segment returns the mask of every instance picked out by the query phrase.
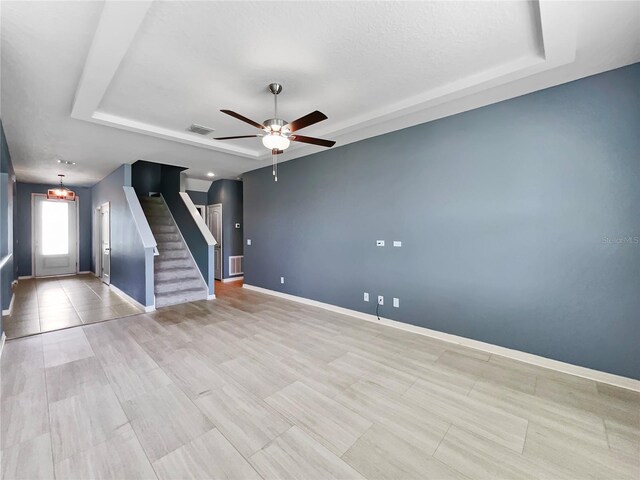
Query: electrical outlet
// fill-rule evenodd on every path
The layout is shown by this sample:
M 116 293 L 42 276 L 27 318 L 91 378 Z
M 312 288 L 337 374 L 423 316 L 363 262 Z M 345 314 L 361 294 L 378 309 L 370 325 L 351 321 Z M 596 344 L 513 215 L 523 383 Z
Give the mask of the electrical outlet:
M 369 302 L 369 293 L 365 292 L 364 293 L 364 300 L 365 302 Z
M 399 308 L 399 298 L 393 298 L 393 307 L 398 308 Z
M 385 246 L 385 241 L 383 240 L 377 240 L 376 242 L 376 246 L 383 247 Z
M 247 239 L 247 245 L 249 245 L 249 247 L 252 243 L 251 239 Z
M 285 279 L 282 275 L 282 277 L 280 277 L 280 283 L 283 284 L 285 283 Z
M 382 296 L 378 296 L 378 305 L 384 305 L 384 297 Z
M 393 241 L 393 246 L 396 247 L 400 247 L 402 246 L 402 242 L 400 241 Z
M 240 227 L 240 223 L 236 223 L 235 226 L 236 229 L 239 229 Z

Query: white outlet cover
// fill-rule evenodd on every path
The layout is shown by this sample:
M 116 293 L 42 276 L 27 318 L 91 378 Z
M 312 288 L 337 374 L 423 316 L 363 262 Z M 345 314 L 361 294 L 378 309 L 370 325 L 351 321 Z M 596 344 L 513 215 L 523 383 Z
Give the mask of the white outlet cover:
M 384 305 L 384 297 L 382 296 L 378 296 L 378 305 Z
M 402 246 L 402 242 L 400 241 L 393 241 L 393 246 L 396 247 L 400 247 Z
M 399 308 L 399 298 L 393 298 L 393 307 L 398 308 Z
M 364 292 L 364 294 L 363 298 L 365 302 L 369 302 L 369 294 L 366 292 Z
M 251 245 L 251 239 L 247 239 L 247 245 Z
M 376 242 L 376 246 L 384 247 L 385 245 L 385 241 L 383 240 L 377 240 Z

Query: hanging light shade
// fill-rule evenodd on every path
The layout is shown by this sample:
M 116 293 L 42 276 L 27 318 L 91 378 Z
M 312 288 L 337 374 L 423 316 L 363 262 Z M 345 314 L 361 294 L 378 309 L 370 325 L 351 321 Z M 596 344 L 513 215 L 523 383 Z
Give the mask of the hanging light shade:
M 283 135 L 278 132 L 272 132 L 262 138 L 263 145 L 269 149 L 283 150 L 287 149 L 290 145 L 290 141 L 287 137 Z
M 75 200 L 75 193 L 67 188 L 63 184 L 63 179 L 64 175 L 59 173 L 60 181 L 60 185 L 55 188 L 48 189 L 47 194 L 47 199 L 67 200 L 71 201 Z

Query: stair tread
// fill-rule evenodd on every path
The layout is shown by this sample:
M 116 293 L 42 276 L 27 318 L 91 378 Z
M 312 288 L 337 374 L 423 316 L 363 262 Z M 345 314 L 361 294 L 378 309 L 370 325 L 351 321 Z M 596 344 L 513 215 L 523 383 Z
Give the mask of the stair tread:
M 196 288 L 188 288 L 180 290 L 176 290 L 169 292 L 159 292 L 155 294 L 158 297 L 168 297 L 178 295 L 182 295 L 190 293 L 206 293 L 206 288 L 204 286 Z
M 159 279 L 155 281 L 155 286 L 159 286 L 174 284 L 172 283 L 179 284 L 183 284 L 186 282 L 201 280 L 201 279 L 198 275 L 194 273 L 192 277 L 181 277 L 177 279 Z

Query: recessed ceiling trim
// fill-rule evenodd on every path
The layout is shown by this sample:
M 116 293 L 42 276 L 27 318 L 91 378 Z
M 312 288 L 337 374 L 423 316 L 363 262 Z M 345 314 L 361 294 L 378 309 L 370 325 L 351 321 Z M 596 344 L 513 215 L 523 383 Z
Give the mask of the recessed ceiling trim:
M 99 124 L 133 132 L 139 133 L 194 146 L 204 148 L 231 153 L 249 158 L 258 158 L 258 153 L 253 150 L 232 145 L 225 144 L 221 141 L 217 141 L 212 139 L 195 137 L 192 133 L 173 130 L 123 117 L 102 112 L 97 111 L 91 115 L 90 121 Z
M 441 106 L 488 89 L 571 63 L 575 60 L 576 43 L 576 31 L 571 2 L 558 2 L 545 0 L 537 2 L 540 28 L 540 52 L 455 81 L 413 97 L 360 115 L 338 124 L 328 124 L 315 132 L 320 136 L 330 136 L 337 139 L 340 145 L 405 128 L 409 119 L 413 125 L 445 116 L 434 115 L 434 111 L 442 112 Z M 261 148 L 246 148 L 205 138 L 199 138 L 182 131 L 170 129 L 99 111 L 100 104 L 151 5 L 151 1 L 137 2 L 106 2 L 97 28 L 76 94 L 71 117 L 82 120 L 204 148 L 262 160 L 270 155 Z M 313 147 L 300 146 L 289 150 L 286 159 L 292 159 L 317 150 Z

